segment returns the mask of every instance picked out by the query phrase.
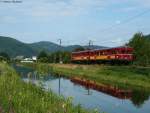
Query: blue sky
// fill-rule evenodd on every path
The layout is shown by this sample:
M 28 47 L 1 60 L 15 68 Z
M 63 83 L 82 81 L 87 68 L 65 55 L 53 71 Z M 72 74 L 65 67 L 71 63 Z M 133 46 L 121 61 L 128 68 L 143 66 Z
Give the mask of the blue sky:
M 145 34 L 150 34 L 150 0 L 22 0 L 22 3 L 3 3 L 4 0 L 0 0 L 0 35 L 5 36 L 10 36 L 24 42 L 29 43 L 41 41 L 49 41 L 53 42 L 58 43 L 57 39 L 62 38 L 62 45 L 70 45 L 77 44 L 84 45 L 88 44 L 88 40 L 92 40 L 95 45 L 110 46 L 119 46 L 125 43 L 132 37 L 134 33 L 141 31 Z

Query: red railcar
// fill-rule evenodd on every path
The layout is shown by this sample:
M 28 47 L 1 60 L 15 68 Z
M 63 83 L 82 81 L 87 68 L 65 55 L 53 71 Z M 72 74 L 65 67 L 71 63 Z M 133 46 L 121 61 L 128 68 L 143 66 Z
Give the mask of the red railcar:
M 133 61 L 134 57 L 133 59 L 133 48 L 124 46 L 123 47 L 119 47 L 111 48 L 101 49 L 89 50 L 76 52 L 72 52 L 72 61 L 81 61 L 79 62 L 86 61 L 126 61 L 130 62 Z

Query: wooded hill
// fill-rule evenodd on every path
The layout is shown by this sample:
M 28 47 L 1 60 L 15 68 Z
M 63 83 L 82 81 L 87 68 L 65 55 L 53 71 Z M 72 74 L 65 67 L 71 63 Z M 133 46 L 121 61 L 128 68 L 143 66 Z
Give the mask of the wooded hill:
M 9 37 L 0 36 L 0 52 L 4 52 L 8 54 L 10 57 L 14 57 L 22 55 L 25 56 L 32 56 L 37 55 L 40 53 L 38 52 L 44 51 L 48 53 L 50 53 L 62 50 L 63 51 L 68 51 L 70 52 L 76 49 L 77 48 L 82 47 L 87 48 L 88 46 L 73 45 L 67 46 L 60 46 L 57 44 L 51 42 L 45 41 L 38 42 L 29 44 L 25 43 L 24 43 L 13 38 Z M 103 46 L 92 46 L 93 49 L 104 48 Z

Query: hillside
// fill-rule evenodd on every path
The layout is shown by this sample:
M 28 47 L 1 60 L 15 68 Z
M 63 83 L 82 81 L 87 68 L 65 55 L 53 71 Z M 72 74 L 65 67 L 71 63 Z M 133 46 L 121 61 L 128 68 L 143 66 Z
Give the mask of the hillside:
M 90 47 L 86 46 L 76 45 L 63 46 L 60 46 L 57 44 L 51 42 L 45 41 L 40 41 L 42 42 L 33 43 L 28 45 L 37 51 L 39 52 L 43 50 L 49 52 L 53 52 L 61 50 L 65 51 L 69 51 L 69 52 L 73 51 L 77 48 L 82 47 L 86 49 Z M 92 49 L 97 49 L 104 48 L 106 47 L 93 45 L 91 48 Z
M 6 52 L 10 57 L 23 56 L 31 56 L 36 55 L 41 51 L 43 50 L 49 53 L 59 51 L 59 50 L 68 51 L 70 52 L 76 49 L 77 48 L 81 47 L 88 48 L 88 46 L 73 45 L 65 46 L 60 46 L 57 44 L 51 42 L 45 41 L 38 42 L 29 44 L 24 43 L 12 38 L 8 37 L 0 36 L 0 52 Z M 95 46 L 95 45 L 90 48 L 94 49 L 103 48 L 105 47 L 99 46 Z
M 39 52 L 43 50 L 49 52 L 55 52 L 61 50 L 66 51 L 70 51 L 70 52 L 74 50 L 79 47 L 82 47 L 79 45 L 75 45 L 65 46 L 61 46 L 57 44 L 50 42 L 46 41 L 42 41 L 40 42 L 29 44 L 29 46 L 36 50 L 38 51 L 36 52 Z
M 30 47 L 38 52 L 42 51 L 43 50 L 49 52 L 54 52 L 62 49 L 63 48 L 58 45 L 54 43 L 45 41 L 40 41 L 42 42 L 38 42 L 30 44 L 29 45 Z
M 37 52 L 26 44 L 19 41 L 15 39 L 8 37 L 0 36 L 0 52 L 6 52 L 9 56 L 14 57 L 19 55 L 30 56 L 38 54 L 37 53 Z
M 144 37 L 150 39 L 150 35 L 147 35 Z

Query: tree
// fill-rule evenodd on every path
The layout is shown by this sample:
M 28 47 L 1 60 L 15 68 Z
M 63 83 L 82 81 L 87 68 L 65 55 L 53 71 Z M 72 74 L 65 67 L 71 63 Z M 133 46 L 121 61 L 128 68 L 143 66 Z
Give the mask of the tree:
M 71 53 L 70 52 L 62 51 L 56 51 L 58 52 L 51 53 L 49 57 L 49 62 L 52 63 L 59 63 L 60 61 L 60 56 L 62 61 L 64 63 L 70 63 L 71 59 Z
M 63 58 L 62 59 L 63 63 L 70 63 L 71 61 L 71 53 L 69 52 L 63 52 L 62 55 Z
M 80 51 L 84 51 L 86 49 L 83 47 L 79 47 L 74 50 L 75 52 Z
M 10 61 L 10 58 L 8 54 L 4 52 L 1 52 L 0 55 L 2 61 L 2 59 L 8 62 Z
M 150 65 L 150 40 L 145 36 L 141 33 L 136 33 L 130 41 L 128 45 L 134 48 L 134 56 L 136 57 L 135 60 L 135 64 L 141 65 L 145 66 Z
M 39 62 L 47 63 L 48 61 L 48 56 L 49 58 L 48 54 L 44 51 L 41 51 L 38 56 L 39 57 L 37 57 Z

